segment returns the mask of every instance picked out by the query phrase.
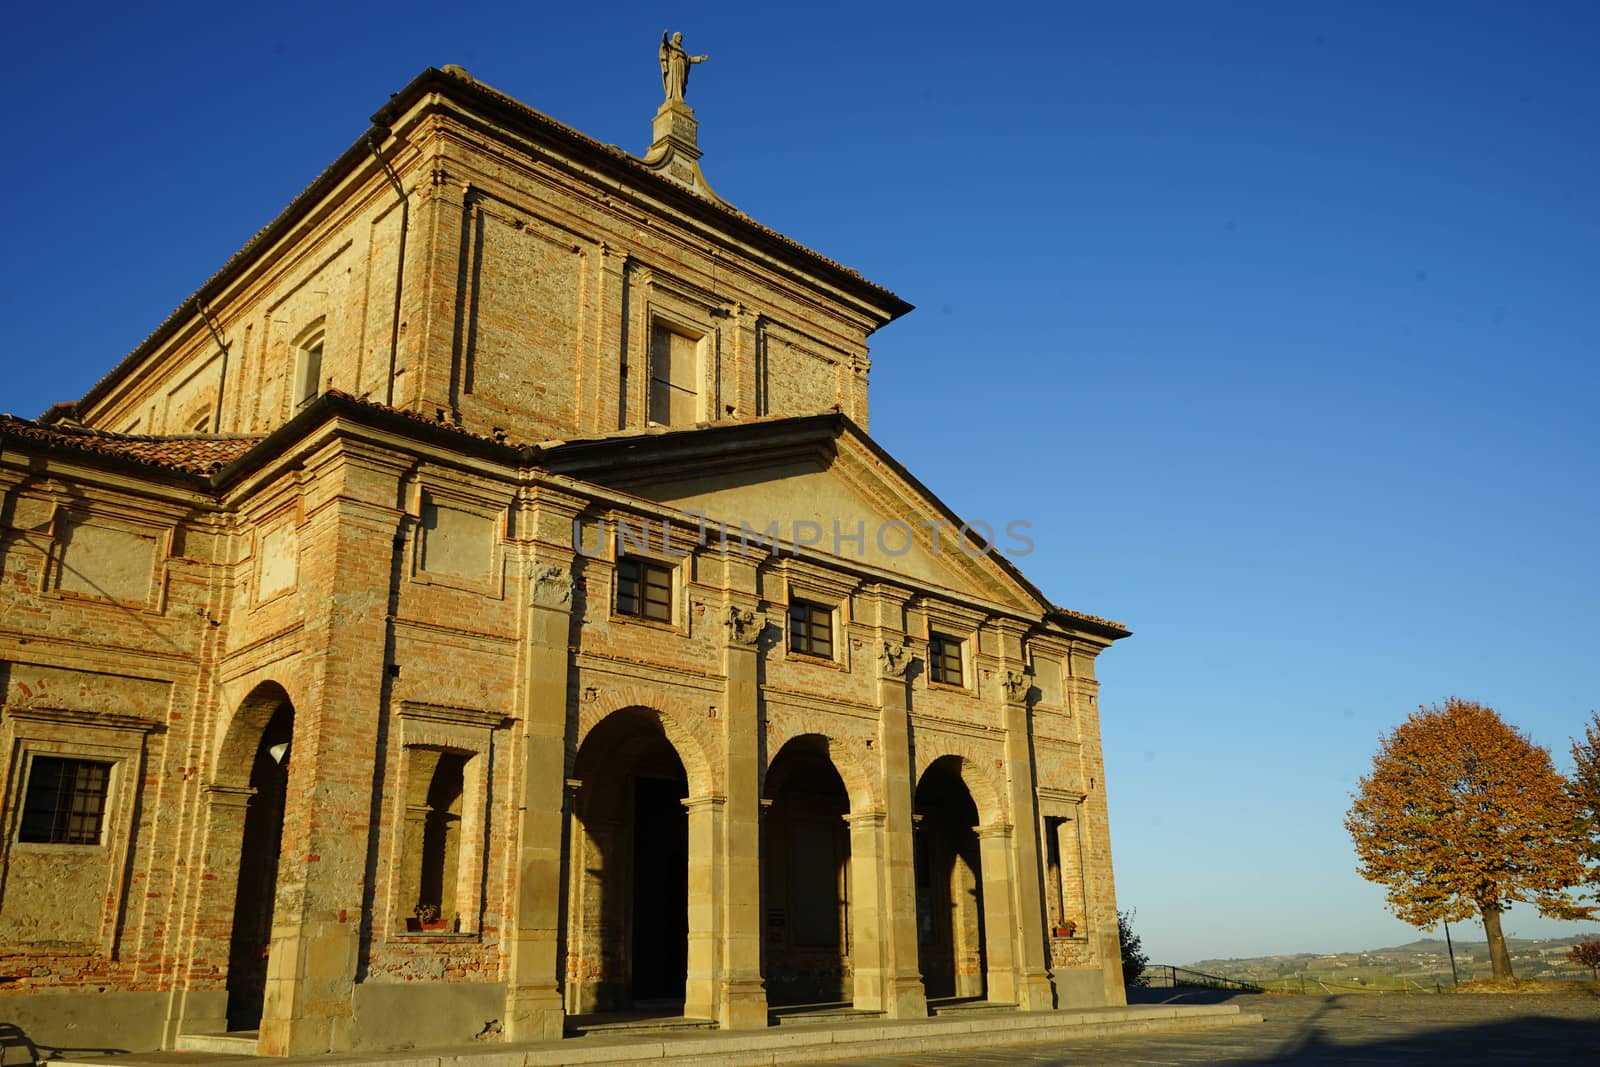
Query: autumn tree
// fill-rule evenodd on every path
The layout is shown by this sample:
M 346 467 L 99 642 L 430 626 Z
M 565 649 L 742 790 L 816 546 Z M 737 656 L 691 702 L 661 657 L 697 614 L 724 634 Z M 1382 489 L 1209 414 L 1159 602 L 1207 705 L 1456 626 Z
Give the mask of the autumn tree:
M 1584 878 L 1575 802 L 1546 750 L 1503 721 L 1492 708 L 1452 697 L 1442 707 L 1420 708 L 1390 734 L 1382 735 L 1371 773 L 1363 778 L 1344 824 L 1353 837 L 1362 877 L 1385 886 L 1390 909 L 1403 920 L 1423 929 L 1480 915 L 1486 932 L 1494 978 L 1513 977 L 1499 917 L 1512 902 L 1533 902 L 1543 914 L 1572 919 L 1590 914 L 1565 892 Z
M 1600 900 L 1600 713 L 1592 712 L 1583 740 L 1574 740 L 1571 752 L 1575 770 L 1570 780 L 1570 792 L 1576 805 L 1580 840 L 1588 866 L 1587 879 L 1596 897 Z
M 1600 941 L 1586 937 L 1570 947 L 1567 954 L 1569 960 L 1577 965 L 1590 968 L 1597 981 L 1600 981 Z

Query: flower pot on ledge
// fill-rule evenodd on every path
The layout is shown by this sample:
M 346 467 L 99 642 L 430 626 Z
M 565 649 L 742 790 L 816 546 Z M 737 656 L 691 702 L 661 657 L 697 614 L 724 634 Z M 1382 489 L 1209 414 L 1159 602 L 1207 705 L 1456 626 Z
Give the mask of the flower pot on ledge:
M 1076 928 L 1076 923 L 1070 921 L 1062 925 L 1058 925 L 1053 928 L 1052 935 L 1057 938 L 1071 938 L 1075 936 Z

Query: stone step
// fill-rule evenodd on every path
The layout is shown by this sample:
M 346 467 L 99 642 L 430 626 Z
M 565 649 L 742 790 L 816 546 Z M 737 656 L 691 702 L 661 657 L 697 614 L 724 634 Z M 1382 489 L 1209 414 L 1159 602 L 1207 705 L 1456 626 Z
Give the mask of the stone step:
M 555 1042 L 480 1045 L 398 1053 L 370 1052 L 340 1053 L 334 1061 L 341 1067 L 389 1067 L 402 1062 L 408 1067 L 503 1067 L 510 1062 L 526 1067 L 561 1067 L 647 1064 L 653 1067 L 764 1067 L 966 1050 L 1160 1032 L 1215 1029 L 1263 1022 L 1261 1014 L 1243 1014 L 1234 1004 L 1184 1005 L 1161 1004 L 1041 1012 L 989 1011 L 913 1020 L 867 1020 L 808 1026 L 778 1026 L 756 1031 L 718 1031 L 701 1019 L 655 1032 L 617 1028 Z M 54 1067 L 134 1067 L 244 1067 L 245 1059 L 225 1055 L 168 1052 L 52 1061 Z M 673 1020 L 658 1017 L 632 1021 L 659 1027 Z M 268 1067 L 283 1061 L 259 1059 L 251 1066 Z
M 679 1016 L 608 1015 L 569 1017 L 563 1031 L 569 1037 L 596 1035 L 640 1035 L 716 1030 L 719 1024 L 714 1020 Z
M 883 1018 L 883 1011 L 856 1009 L 845 1003 L 811 1005 L 792 1005 L 769 1010 L 769 1021 L 776 1026 L 815 1025 L 829 1025 L 841 1023 L 877 1020 Z
M 1214 1029 L 1263 1022 L 1260 1014 L 1242 1014 L 1235 1005 L 1179 1006 L 1163 1005 L 1025 1013 L 1013 1011 L 975 1012 L 918 1020 L 849 1022 L 830 1026 L 770 1028 L 766 1030 L 663 1037 L 660 1041 L 585 1046 L 585 1041 L 566 1042 L 563 1048 L 528 1048 L 522 1058 L 523 1067 L 556 1067 L 560 1065 L 615 1065 L 648 1063 L 652 1067 L 767 1067 L 976 1049 L 991 1051 L 999 1046 L 1057 1042 L 1169 1031 Z M 465 1057 L 449 1059 L 450 1067 L 472 1067 Z
M 929 1014 L 935 1017 L 946 1017 L 997 1012 L 1017 1012 L 1017 1006 L 1013 1003 L 1002 1003 L 971 999 L 943 1001 L 929 1001 Z
M 232 1032 L 221 1034 L 179 1034 L 174 1046 L 175 1051 L 191 1052 L 220 1053 L 253 1057 L 257 1055 L 259 1032 L 254 1030 Z

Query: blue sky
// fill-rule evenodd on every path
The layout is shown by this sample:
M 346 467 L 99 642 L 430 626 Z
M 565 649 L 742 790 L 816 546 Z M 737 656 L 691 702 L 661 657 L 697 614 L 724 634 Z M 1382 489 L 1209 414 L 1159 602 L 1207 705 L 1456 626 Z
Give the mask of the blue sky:
M 439 5 L 27 6 L 13 13 L 5 285 L 0 287 L 1 409 L 29 415 L 83 392 L 364 130 L 368 116 L 422 67 L 450 63 L 600 139 L 642 153 L 660 91 L 653 48 L 667 25 L 711 58 L 691 79 L 708 179 L 751 215 L 894 289 L 920 309 L 874 337 L 873 434 L 962 515 L 1036 524 L 1028 574 L 1064 605 L 1128 621 L 1136 635 L 1102 657 L 1103 715 L 1119 894 L 1157 960 L 1375 946 L 1411 936 L 1360 878 L 1340 819 L 1380 735 L 1416 706 L 1455 694 L 1492 704 L 1559 755 L 1600 700 L 1600 492 L 1600 299 L 1599 7 L 1551 3 L 830 5 L 789 13 L 759 5 Z M 1517 911 L 1506 929 L 1529 936 L 1565 929 Z

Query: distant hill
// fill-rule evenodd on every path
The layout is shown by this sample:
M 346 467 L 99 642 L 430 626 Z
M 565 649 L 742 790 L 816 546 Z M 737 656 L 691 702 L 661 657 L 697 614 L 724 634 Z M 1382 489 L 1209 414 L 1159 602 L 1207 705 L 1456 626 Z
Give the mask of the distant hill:
M 1228 977 L 1270 982 L 1276 979 L 1316 981 L 1385 989 L 1398 980 L 1403 988 L 1406 980 L 1419 985 L 1449 984 L 1457 974 L 1461 981 L 1489 976 L 1491 970 L 1486 940 L 1454 940 L 1454 976 L 1445 939 L 1428 937 L 1404 944 L 1355 952 L 1291 953 L 1243 958 L 1212 958 L 1181 965 L 1197 971 Z M 1575 969 L 1565 957 L 1568 947 L 1580 940 L 1581 936 L 1545 939 L 1507 938 L 1514 972 L 1522 978 L 1588 978 L 1588 969 Z

